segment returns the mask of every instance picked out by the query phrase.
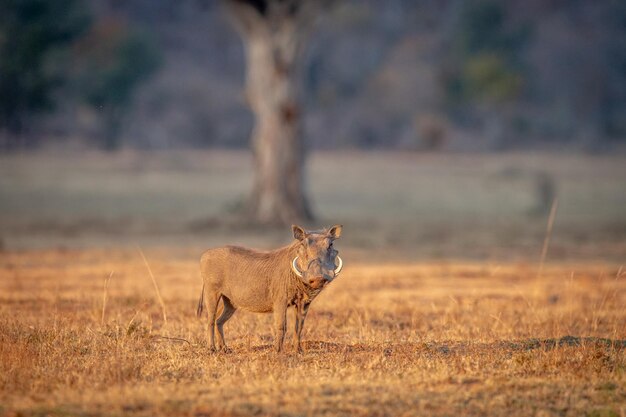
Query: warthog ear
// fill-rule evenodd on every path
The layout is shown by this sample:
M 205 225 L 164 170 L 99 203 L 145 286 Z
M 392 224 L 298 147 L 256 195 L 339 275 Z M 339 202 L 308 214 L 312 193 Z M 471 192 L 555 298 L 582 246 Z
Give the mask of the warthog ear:
M 306 231 L 302 228 L 296 225 L 292 225 L 292 229 L 294 238 L 301 241 L 306 237 Z
M 341 225 L 333 225 L 329 230 L 329 235 L 334 239 L 336 239 L 340 237 L 341 235 L 343 226 Z

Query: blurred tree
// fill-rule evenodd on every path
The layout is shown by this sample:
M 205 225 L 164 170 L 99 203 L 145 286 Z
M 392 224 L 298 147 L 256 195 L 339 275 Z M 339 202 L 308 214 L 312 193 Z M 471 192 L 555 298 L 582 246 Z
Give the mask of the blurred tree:
M 617 0 L 607 1 L 607 35 L 604 41 L 608 71 L 606 91 L 601 103 L 601 131 L 609 137 L 618 140 L 626 141 L 626 26 L 626 2 Z
M 123 20 L 108 18 L 96 23 L 90 32 L 78 42 L 76 48 L 76 60 L 74 70 L 79 95 L 96 110 L 102 123 L 102 142 L 105 150 L 114 150 L 120 147 L 120 132 L 124 116 L 129 112 L 133 94 L 138 86 L 157 70 L 161 62 L 161 56 L 151 38 L 144 32 L 130 28 Z
M 493 135 L 492 141 L 501 143 L 504 130 L 503 125 L 505 121 L 509 103 L 515 102 L 522 93 L 526 76 L 522 62 L 521 50 L 529 38 L 528 26 L 507 24 L 506 5 L 493 0 L 464 1 L 456 28 L 452 34 L 451 47 L 444 63 L 444 79 L 448 96 L 448 100 L 452 107 L 472 108 L 478 113 L 487 126 L 487 134 Z
M 52 90 L 63 81 L 63 73 L 61 61 L 52 58 L 62 56 L 62 49 L 88 29 L 91 20 L 88 11 L 80 0 L 1 0 L 0 5 L 0 144 L 7 148 L 14 148 L 22 138 L 27 128 L 29 117 L 35 113 L 48 111 L 53 109 Z
M 244 41 L 247 60 L 247 99 L 256 117 L 256 122 L 251 139 L 255 160 L 255 181 L 249 206 L 250 217 L 253 221 L 264 224 L 273 223 L 283 224 L 313 218 L 303 187 L 305 153 L 300 125 L 301 114 L 298 98 L 300 72 L 298 66 L 302 44 L 320 6 L 327 2 L 316 0 L 226 0 L 227 7 Z
M 496 54 L 485 53 L 472 56 L 468 58 L 462 71 L 459 81 L 465 98 L 485 102 L 501 103 L 515 99 L 518 95 L 521 89 L 523 78 L 519 73 L 511 69 L 503 59 Z

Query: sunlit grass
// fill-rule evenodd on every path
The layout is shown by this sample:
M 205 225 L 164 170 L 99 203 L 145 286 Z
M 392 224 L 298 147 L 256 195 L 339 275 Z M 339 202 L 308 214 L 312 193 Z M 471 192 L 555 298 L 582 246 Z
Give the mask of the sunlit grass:
M 314 301 L 303 333 L 305 354 L 295 354 L 289 345 L 282 356 L 271 351 L 271 317 L 238 311 L 224 329 L 233 352 L 213 354 L 205 347 L 205 322 L 195 318 L 195 305 L 201 287 L 195 251 L 145 250 L 146 257 L 159 287 L 167 317 L 166 325 L 150 274 L 137 250 L 94 250 L 51 250 L 1 253 L 0 262 L 0 413 L 27 415 L 423 415 L 618 415 L 624 411 L 626 372 L 626 299 L 626 271 L 613 264 L 546 264 L 538 280 L 535 265 L 475 263 L 371 264 L 348 262 L 344 273 Z

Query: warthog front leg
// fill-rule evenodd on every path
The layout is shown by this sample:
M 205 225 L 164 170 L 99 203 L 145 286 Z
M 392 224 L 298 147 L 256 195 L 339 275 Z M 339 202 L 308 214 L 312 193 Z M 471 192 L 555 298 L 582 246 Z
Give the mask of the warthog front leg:
M 275 303 L 273 311 L 274 317 L 275 340 L 274 343 L 275 350 L 278 352 L 282 351 L 284 339 L 286 331 L 286 320 L 287 302 L 278 302 L 280 303 Z
M 302 353 L 301 340 L 301 335 L 305 320 L 310 304 L 296 304 L 294 309 L 295 323 L 295 327 L 294 340 L 296 347 L 298 353 Z

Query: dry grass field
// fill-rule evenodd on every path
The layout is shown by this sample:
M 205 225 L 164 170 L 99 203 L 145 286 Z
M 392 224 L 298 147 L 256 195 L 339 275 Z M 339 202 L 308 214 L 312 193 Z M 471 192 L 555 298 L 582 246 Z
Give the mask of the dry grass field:
M 313 303 L 305 331 L 305 354 L 275 354 L 271 348 L 271 316 L 239 312 L 225 327 L 232 352 L 212 354 L 206 347 L 203 322 L 193 315 L 200 284 L 192 252 L 146 251 L 146 256 L 163 297 L 167 323 L 163 318 L 150 275 L 138 251 L 91 250 L 47 250 L 7 253 L 0 255 L 0 403 L 6 415 L 38 416 L 181 415 L 186 416 L 291 415 L 356 415 L 393 416 L 405 415 L 620 416 L 626 412 L 626 271 L 597 264 L 547 266 L 539 279 L 534 268 L 525 264 L 435 263 L 375 265 L 355 262 Z
M 344 223 L 344 235 L 336 244 L 346 264 L 343 274 L 314 301 L 304 329 L 304 354 L 295 354 L 289 343 L 283 355 L 272 351 L 271 317 L 238 311 L 225 329 L 231 352 L 211 353 L 205 343 L 205 322 L 194 317 L 200 289 L 199 256 L 206 247 L 236 242 L 266 248 L 288 243 L 290 231 L 257 229 L 235 224 L 224 214 L 234 210 L 249 185 L 249 159 L 238 153 L 156 154 L 123 153 L 114 156 L 86 155 L 19 155 L 0 157 L 0 385 L 0 416 L 451 416 L 456 415 L 626 417 L 626 163 L 616 156 L 361 154 L 316 154 L 310 166 L 311 192 L 321 224 Z M 553 181 L 559 204 L 546 262 L 538 274 L 548 214 L 535 212 L 538 204 L 537 179 L 547 174 Z M 160 304 L 150 270 L 164 301 Z

